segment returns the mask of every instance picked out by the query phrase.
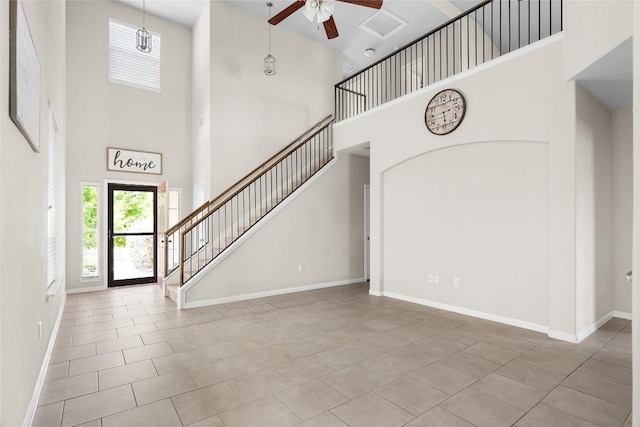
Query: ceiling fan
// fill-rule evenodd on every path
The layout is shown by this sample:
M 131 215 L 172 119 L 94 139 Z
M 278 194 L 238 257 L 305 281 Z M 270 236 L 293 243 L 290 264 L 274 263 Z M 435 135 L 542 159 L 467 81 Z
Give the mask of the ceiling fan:
M 328 39 L 336 38 L 339 34 L 332 14 L 335 6 L 335 0 L 297 0 L 267 21 L 272 25 L 276 25 L 288 17 L 301 8 L 305 7 L 303 13 L 307 19 L 313 22 L 322 23 L 324 27 Z M 378 9 L 382 8 L 383 0 L 336 0 L 346 3 Z

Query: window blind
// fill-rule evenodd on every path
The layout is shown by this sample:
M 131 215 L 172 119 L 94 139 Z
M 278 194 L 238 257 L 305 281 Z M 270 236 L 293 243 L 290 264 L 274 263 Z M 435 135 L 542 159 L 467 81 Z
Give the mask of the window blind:
M 160 91 L 160 63 L 161 41 L 160 35 L 152 33 L 152 51 L 148 53 L 140 52 L 136 47 L 136 34 L 137 28 L 114 20 L 109 20 L 109 79 L 116 82 L 130 84 L 152 90 Z

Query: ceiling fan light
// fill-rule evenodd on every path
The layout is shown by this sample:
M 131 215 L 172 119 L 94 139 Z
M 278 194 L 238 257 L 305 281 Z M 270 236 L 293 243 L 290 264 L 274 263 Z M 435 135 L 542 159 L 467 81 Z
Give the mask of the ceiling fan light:
M 332 0 L 326 0 L 322 1 L 319 8 L 321 12 L 326 14 L 329 16 L 333 14 L 335 7 L 335 2 Z
M 305 8 L 307 9 L 303 10 L 303 15 L 310 21 L 314 23 L 317 12 L 318 11 L 311 8 Z

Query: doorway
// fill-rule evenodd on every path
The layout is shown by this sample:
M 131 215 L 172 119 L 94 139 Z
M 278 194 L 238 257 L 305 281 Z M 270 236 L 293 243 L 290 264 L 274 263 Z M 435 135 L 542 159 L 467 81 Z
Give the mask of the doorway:
M 109 183 L 108 188 L 107 242 L 108 246 L 108 287 L 139 284 L 153 283 L 157 282 L 157 235 L 158 225 L 156 212 L 158 208 L 157 187 L 152 186 Z

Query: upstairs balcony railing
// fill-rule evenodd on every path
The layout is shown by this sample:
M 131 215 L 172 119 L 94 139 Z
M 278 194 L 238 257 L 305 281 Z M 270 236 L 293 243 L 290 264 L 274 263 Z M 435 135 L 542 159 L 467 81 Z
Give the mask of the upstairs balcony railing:
M 335 85 L 336 121 L 344 120 L 454 75 L 470 69 L 496 58 L 562 31 L 563 0 L 489 0 L 483 2 L 354 75 Z

